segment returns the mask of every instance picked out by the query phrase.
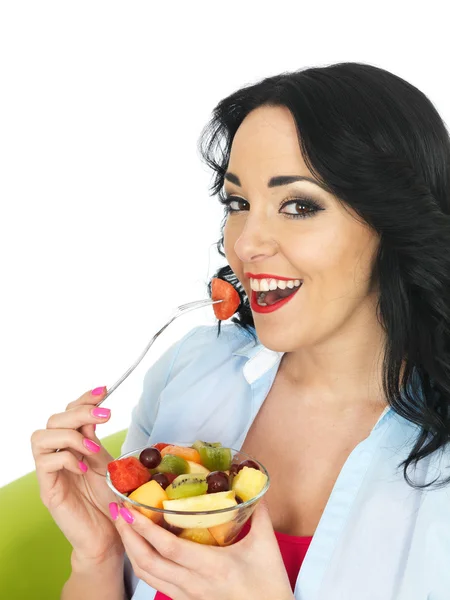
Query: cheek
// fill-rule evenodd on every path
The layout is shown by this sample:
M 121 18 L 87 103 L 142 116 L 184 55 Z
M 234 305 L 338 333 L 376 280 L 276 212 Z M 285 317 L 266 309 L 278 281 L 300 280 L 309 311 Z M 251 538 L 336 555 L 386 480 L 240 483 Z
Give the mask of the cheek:
M 331 284 L 329 288 L 334 290 L 337 296 L 359 298 L 365 297 L 370 291 L 372 276 L 376 253 L 376 246 L 366 237 L 358 239 L 358 235 L 341 241 L 330 248 L 322 258 L 322 272 L 327 281 Z
M 321 295 L 328 297 L 346 296 L 350 294 L 365 295 L 368 291 L 371 280 L 378 244 L 375 238 L 368 236 L 366 231 L 352 231 L 330 232 L 323 236 L 323 231 L 311 236 L 307 239 L 302 239 L 301 243 L 293 237 L 285 236 L 284 252 L 290 263 L 296 267 L 297 271 L 313 282 L 320 283 Z
M 224 248 L 227 254 L 236 256 L 235 246 L 238 239 L 240 235 L 240 229 L 236 223 L 236 219 L 232 220 L 228 219 L 226 223 L 223 231 L 224 241 Z
M 239 277 L 241 269 L 242 271 L 241 263 L 235 252 L 235 245 L 239 235 L 236 227 L 231 224 L 229 220 L 228 220 L 225 225 L 223 233 L 224 239 L 224 249 L 225 255 L 230 266 L 234 273 Z
M 234 247 L 234 242 L 232 238 L 231 232 L 229 224 L 229 221 L 227 221 L 224 227 L 223 232 L 223 240 L 224 250 L 227 258 L 229 261 Z
M 356 291 L 361 294 L 365 294 L 370 291 L 378 248 L 378 242 L 376 238 L 369 238 L 365 235 L 360 237 L 359 244 L 355 244 L 345 256 L 343 262 L 346 267 L 347 276 L 350 280 L 350 283 Z

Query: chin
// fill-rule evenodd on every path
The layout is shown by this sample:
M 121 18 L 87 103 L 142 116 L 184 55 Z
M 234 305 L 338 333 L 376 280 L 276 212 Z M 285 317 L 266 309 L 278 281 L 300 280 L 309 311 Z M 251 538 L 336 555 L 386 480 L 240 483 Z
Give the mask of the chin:
M 303 345 L 301 334 L 294 337 L 291 331 L 289 335 L 284 332 L 278 332 L 278 333 L 271 328 L 265 327 L 259 327 L 255 322 L 256 333 L 260 342 L 267 348 L 273 351 L 280 352 L 291 352 L 298 349 Z

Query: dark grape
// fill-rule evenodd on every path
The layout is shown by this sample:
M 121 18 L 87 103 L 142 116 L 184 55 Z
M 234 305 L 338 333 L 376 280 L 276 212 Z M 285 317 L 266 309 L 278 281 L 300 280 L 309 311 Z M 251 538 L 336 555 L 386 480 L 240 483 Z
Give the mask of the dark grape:
M 139 459 L 142 464 L 146 467 L 150 469 L 154 469 L 160 464 L 162 459 L 160 451 L 156 448 L 151 447 L 143 450 L 140 454 Z
M 233 463 L 230 468 L 230 476 L 232 477 L 236 475 L 238 471 L 239 465 L 240 464 L 234 463 Z
M 257 463 L 252 460 L 244 460 L 238 465 L 237 472 L 241 471 L 244 467 L 252 468 L 257 470 L 261 470 L 260 469 Z
M 228 475 L 221 471 L 213 471 L 207 475 L 206 482 L 207 480 L 208 488 L 207 493 L 212 493 L 228 491 L 229 489 L 229 482 Z
M 239 504 L 243 503 L 243 501 L 240 497 L 236 495 L 235 498 L 236 502 Z
M 172 484 L 174 480 L 178 477 L 178 475 L 173 473 L 167 473 L 167 472 L 163 474 L 168 478 L 169 484 Z
M 152 474 L 151 480 L 155 480 L 163 489 L 165 489 L 170 485 L 169 480 L 165 474 L 161 473 L 157 473 L 153 475 Z

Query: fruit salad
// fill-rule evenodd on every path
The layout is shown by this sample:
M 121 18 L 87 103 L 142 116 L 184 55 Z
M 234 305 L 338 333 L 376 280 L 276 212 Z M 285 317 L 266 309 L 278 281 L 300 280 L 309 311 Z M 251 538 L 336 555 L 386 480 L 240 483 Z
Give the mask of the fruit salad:
M 135 451 L 108 463 L 107 483 L 126 506 L 130 506 L 181 538 L 187 539 L 203 544 L 224 546 L 233 543 L 256 506 L 257 502 L 268 489 L 269 479 L 265 468 L 257 461 L 243 453 L 223 446 L 220 442 L 211 443 L 198 440 L 190 446 L 161 443 Z

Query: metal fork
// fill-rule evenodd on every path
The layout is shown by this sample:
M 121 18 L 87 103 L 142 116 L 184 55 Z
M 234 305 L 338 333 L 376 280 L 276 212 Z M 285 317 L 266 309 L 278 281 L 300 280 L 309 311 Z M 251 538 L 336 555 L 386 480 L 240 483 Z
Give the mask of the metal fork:
M 205 300 L 196 301 L 179 306 L 174 312 L 167 322 L 153 337 L 137 360 L 132 365 L 108 390 L 104 398 L 95 405 L 100 406 L 127 378 L 136 368 L 138 366 L 145 356 L 154 342 L 159 336 L 176 318 L 193 310 L 222 302 L 224 300 L 203 299 Z
M 167 322 L 153 337 L 143 352 L 131 367 L 121 376 L 119 380 L 115 382 L 111 388 L 109 388 L 104 398 L 94 406 L 99 406 L 118 388 L 135 369 L 143 359 L 154 342 L 165 329 L 177 318 L 182 315 L 193 310 L 222 302 L 224 300 L 203 299 L 205 300 L 196 301 L 179 306 Z M 56 452 L 60 452 L 61 449 L 56 449 Z

